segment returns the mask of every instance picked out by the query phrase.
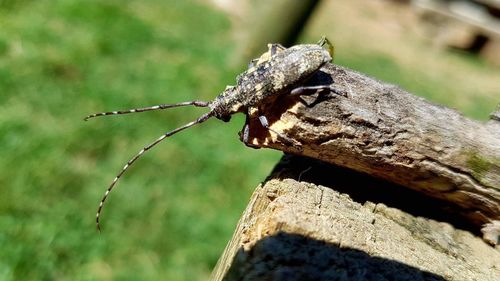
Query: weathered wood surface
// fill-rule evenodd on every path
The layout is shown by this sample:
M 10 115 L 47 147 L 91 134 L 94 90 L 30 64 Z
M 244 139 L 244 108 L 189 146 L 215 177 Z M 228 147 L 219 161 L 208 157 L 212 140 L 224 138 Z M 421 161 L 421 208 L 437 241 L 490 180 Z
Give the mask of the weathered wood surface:
M 430 199 L 420 193 L 369 176 L 312 159 L 295 156 L 287 156 L 269 179 L 257 188 L 241 218 L 233 236 L 212 274 L 212 281 L 234 281 L 271 280 L 275 281 L 340 280 L 500 280 L 500 247 L 494 248 L 467 231 L 458 229 L 463 221 L 441 211 L 442 204 L 437 200 Z
M 454 204 L 455 211 L 471 222 L 479 226 L 500 220 L 500 123 L 493 113 L 489 122 L 480 122 L 468 119 L 454 110 L 430 103 L 419 97 L 412 95 L 393 85 L 387 84 L 345 68 L 329 64 L 307 82 L 312 85 L 332 83 L 334 90 L 347 93 L 347 98 L 332 93 L 298 97 L 286 95 L 281 99 L 261 108 L 262 115 L 267 117 L 273 130 L 281 132 L 302 145 L 293 146 L 261 126 L 258 120 L 250 120 L 250 144 L 256 147 L 277 149 L 286 152 L 310 157 L 372 175 L 407 187 Z M 490 243 L 497 243 L 500 224 L 490 225 Z

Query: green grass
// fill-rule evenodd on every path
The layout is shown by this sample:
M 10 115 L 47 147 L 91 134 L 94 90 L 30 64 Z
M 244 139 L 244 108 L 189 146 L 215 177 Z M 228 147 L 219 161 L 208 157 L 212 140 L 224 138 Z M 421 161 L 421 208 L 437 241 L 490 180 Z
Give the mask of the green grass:
M 153 150 L 136 164 L 118 185 L 103 213 L 103 233 L 99 235 L 94 227 L 94 212 L 106 187 L 126 161 L 145 145 L 166 131 L 197 118 L 204 110 L 187 108 L 160 112 L 82 121 L 83 116 L 93 112 L 195 99 L 209 100 L 234 81 L 236 71 L 225 67 L 230 52 L 229 23 L 225 16 L 200 3 L 180 1 L 67 1 L 0 1 L 0 156 L 0 182 L 2 189 L 0 202 L 0 280 L 206 280 L 224 247 L 254 187 L 266 176 L 279 156 L 279 152 L 247 150 L 238 140 L 237 134 L 244 120 L 241 116 L 227 124 L 214 120 L 169 139 Z
M 94 219 L 96 207 L 108 184 L 131 156 L 166 131 L 195 119 L 204 110 L 187 108 L 82 121 L 88 113 L 196 99 L 211 100 L 229 84 L 233 84 L 238 71 L 227 66 L 232 49 L 229 19 L 199 1 L 102 1 L 50 0 L 30 1 L 0 0 L 0 280 L 206 280 L 234 229 L 238 218 L 257 183 L 263 180 L 280 156 L 280 152 L 248 149 L 239 142 L 237 135 L 243 124 L 244 116 L 235 116 L 229 124 L 213 120 L 168 139 L 138 161 L 121 180 L 112 194 L 103 213 L 103 234 L 95 232 Z M 351 56 L 347 54 L 337 58 L 340 63 L 416 90 L 433 98 L 433 88 L 448 87 L 446 83 L 424 83 L 412 80 L 412 72 L 381 55 Z M 476 104 L 471 104 L 470 115 L 474 116 Z

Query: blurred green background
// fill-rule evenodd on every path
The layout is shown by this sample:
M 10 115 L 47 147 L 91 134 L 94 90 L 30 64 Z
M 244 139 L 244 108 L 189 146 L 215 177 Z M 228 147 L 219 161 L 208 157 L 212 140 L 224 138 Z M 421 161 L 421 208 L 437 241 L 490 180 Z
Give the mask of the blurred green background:
M 131 156 L 163 133 L 198 117 L 205 110 L 188 108 L 82 121 L 85 115 L 96 112 L 197 99 L 211 100 L 228 85 L 234 84 L 236 76 L 246 65 L 231 66 L 230 61 L 236 47 L 232 27 L 238 16 L 227 12 L 213 1 L 149 1 L 0 0 L 0 280 L 206 280 L 229 239 L 252 191 L 268 174 L 282 154 L 276 151 L 249 149 L 239 142 L 237 134 L 244 122 L 244 116 L 235 116 L 229 124 L 213 119 L 167 140 L 142 158 L 120 181 L 103 213 L 103 234 L 96 233 L 94 222 L 96 207 L 108 184 Z M 431 49 L 425 41 L 404 31 L 398 33 L 373 23 L 381 20 L 376 8 L 358 1 L 325 1 L 304 30 L 300 41 L 315 42 L 324 33 L 336 44 L 336 63 L 358 70 L 399 85 L 436 102 L 457 108 L 468 116 L 484 120 L 499 101 L 498 69 L 474 56 Z M 367 33 L 367 27 L 381 30 Z

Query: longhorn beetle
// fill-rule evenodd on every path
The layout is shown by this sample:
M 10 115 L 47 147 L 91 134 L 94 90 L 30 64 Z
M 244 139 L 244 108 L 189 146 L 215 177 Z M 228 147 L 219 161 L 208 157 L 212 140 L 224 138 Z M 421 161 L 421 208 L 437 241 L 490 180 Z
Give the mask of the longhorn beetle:
M 329 85 L 303 86 L 303 82 L 327 63 L 332 61 L 333 47 L 325 36 L 316 44 L 304 44 L 286 48 L 279 44 L 268 44 L 268 50 L 258 58 L 251 61 L 248 69 L 237 77 L 237 82 L 235 86 L 229 86 L 211 102 L 201 101 L 196 100 L 171 104 L 162 104 L 149 107 L 98 113 L 87 116 L 84 120 L 100 116 L 133 113 L 187 106 L 207 107 L 211 110 L 195 120 L 164 134 L 138 152 L 135 156 L 130 159 L 112 181 L 101 200 L 96 215 L 96 227 L 100 231 L 100 217 L 103 206 L 111 191 L 119 179 L 132 164 L 147 151 L 165 139 L 185 129 L 204 122 L 210 118 L 215 117 L 225 122 L 229 121 L 232 115 L 239 112 L 246 113 L 247 120 L 241 137 L 244 143 L 249 145 L 249 131 L 248 118 L 257 118 L 264 128 L 274 133 L 289 144 L 298 145 L 296 141 L 289 138 L 285 135 L 270 128 L 266 117 L 259 113 L 259 106 L 271 103 L 279 99 L 280 95 L 288 93 L 292 95 L 303 95 L 313 92 L 327 90 L 343 96 Z

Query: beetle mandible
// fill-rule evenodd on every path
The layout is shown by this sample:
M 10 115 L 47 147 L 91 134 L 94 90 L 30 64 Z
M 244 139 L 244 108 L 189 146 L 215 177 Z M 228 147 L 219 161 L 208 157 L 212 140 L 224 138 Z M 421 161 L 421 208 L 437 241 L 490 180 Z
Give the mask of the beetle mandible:
M 266 117 L 259 113 L 259 106 L 271 103 L 278 99 L 282 94 L 301 95 L 307 94 L 312 91 L 321 91 L 326 90 L 341 95 L 329 85 L 303 86 L 303 82 L 327 63 L 332 61 L 333 53 L 333 47 L 325 36 L 316 44 L 302 44 L 286 48 L 279 44 L 268 44 L 268 50 L 258 58 L 251 61 L 248 69 L 237 77 L 237 82 L 235 86 L 229 86 L 211 102 L 201 101 L 196 100 L 171 104 L 162 104 L 149 107 L 98 113 L 87 116 L 84 120 L 100 116 L 124 114 L 172 108 L 186 106 L 207 107 L 211 110 L 195 120 L 164 134 L 142 149 L 126 163 L 110 184 L 100 202 L 96 215 L 96 227 L 100 232 L 100 216 L 106 200 L 119 179 L 131 165 L 147 151 L 165 139 L 185 129 L 204 122 L 210 118 L 215 117 L 223 121 L 228 122 L 233 114 L 240 112 L 247 114 L 247 118 L 258 118 L 262 126 L 290 144 L 297 145 L 296 141 L 289 138 L 285 135 L 270 128 Z M 247 121 L 243 130 L 242 139 L 245 144 L 249 144 L 248 136 L 249 126 Z

